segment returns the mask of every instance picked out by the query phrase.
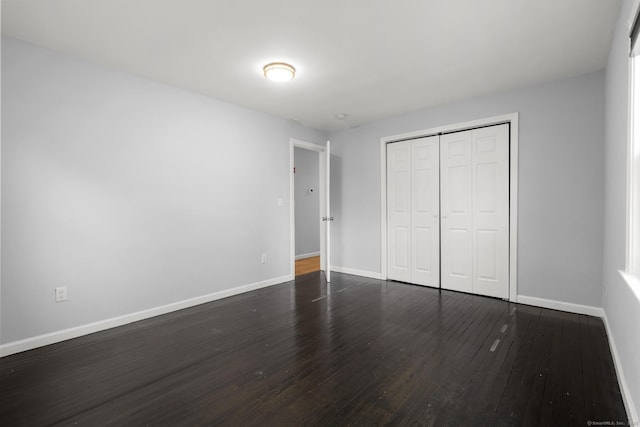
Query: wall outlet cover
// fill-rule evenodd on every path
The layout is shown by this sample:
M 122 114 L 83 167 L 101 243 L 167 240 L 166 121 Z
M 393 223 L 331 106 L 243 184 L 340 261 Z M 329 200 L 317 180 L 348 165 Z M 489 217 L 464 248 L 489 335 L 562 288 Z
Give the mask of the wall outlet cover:
M 63 302 L 68 300 L 68 295 L 67 288 L 68 287 L 64 286 L 63 287 L 59 287 L 55 288 L 55 301 L 58 302 Z

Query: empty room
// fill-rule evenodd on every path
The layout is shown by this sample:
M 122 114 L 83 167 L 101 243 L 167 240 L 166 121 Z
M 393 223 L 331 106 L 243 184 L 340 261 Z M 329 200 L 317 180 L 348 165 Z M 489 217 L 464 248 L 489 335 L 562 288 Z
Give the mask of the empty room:
M 1 0 L 0 283 L 0 424 L 7 426 L 88 425 L 268 425 L 583 426 L 640 424 L 640 0 L 401 0 L 397 1 Z

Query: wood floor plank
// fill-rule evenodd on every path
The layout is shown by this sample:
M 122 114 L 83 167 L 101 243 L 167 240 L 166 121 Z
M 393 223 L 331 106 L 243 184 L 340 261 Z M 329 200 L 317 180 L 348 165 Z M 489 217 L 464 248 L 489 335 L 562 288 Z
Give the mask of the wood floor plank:
M 584 420 L 584 409 L 581 379 L 581 359 L 578 342 L 579 330 L 579 322 L 576 317 L 568 314 L 563 316 L 562 327 L 562 335 L 563 349 L 562 356 L 560 360 L 560 370 L 565 375 L 559 375 L 557 399 L 554 414 L 554 419 L 559 421 L 565 425 L 575 425 L 579 424 L 579 420 Z
M 15 426 L 65 425 L 421 425 L 491 426 L 502 425 L 586 425 L 586 421 L 627 420 L 603 324 L 600 319 L 509 303 L 500 300 L 418 286 L 334 273 L 330 285 L 317 270 L 281 284 L 0 359 L 0 424 Z
M 509 319 L 509 307 L 507 303 L 503 310 L 491 310 L 491 316 L 486 323 L 487 326 L 483 332 L 478 334 L 479 339 L 475 345 L 475 353 L 470 361 L 460 360 L 459 362 L 466 369 L 458 369 L 458 389 L 452 400 L 456 403 L 457 408 L 446 413 L 445 424 L 450 425 L 480 425 L 490 420 L 483 418 L 481 413 L 471 408 L 470 403 L 478 400 L 477 396 L 482 395 L 484 383 L 488 377 L 487 372 L 492 363 L 500 360 L 500 350 L 504 348 L 506 336 L 501 330 Z
M 580 351 L 582 358 L 582 373 L 581 377 L 583 384 L 585 418 L 589 421 L 601 421 L 596 418 L 598 413 L 597 406 L 601 404 L 598 396 L 599 386 L 597 378 L 597 374 L 593 352 L 590 346 L 589 330 L 591 327 L 586 316 L 580 317 Z
M 553 346 L 554 321 L 547 316 L 541 311 L 538 319 L 539 325 L 533 346 L 530 361 L 531 388 L 529 392 L 525 387 L 521 387 L 521 391 L 520 399 L 526 399 L 527 402 L 523 418 L 523 426 L 532 426 L 543 425 L 541 418 L 545 404 L 544 397 L 544 391 L 550 377 L 549 372 L 549 367 Z
M 481 419 L 492 419 L 490 425 L 494 426 L 505 425 L 516 425 L 520 420 L 518 411 L 522 408 L 516 407 L 519 385 L 526 372 L 526 362 L 532 343 L 532 336 L 537 326 L 536 321 L 539 317 L 540 309 L 523 306 L 518 306 L 516 310 L 511 310 L 511 321 L 508 335 L 505 339 L 505 345 L 508 349 L 498 370 L 494 374 L 496 379 L 486 391 L 488 395 L 488 402 L 484 404 Z

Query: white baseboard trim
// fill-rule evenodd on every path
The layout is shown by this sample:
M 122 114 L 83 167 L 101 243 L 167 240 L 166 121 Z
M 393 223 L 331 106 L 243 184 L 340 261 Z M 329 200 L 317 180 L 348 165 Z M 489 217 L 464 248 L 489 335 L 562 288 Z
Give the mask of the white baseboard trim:
M 220 291 L 136 312 L 79 326 L 0 345 L 0 357 L 6 356 L 82 336 L 168 313 L 224 298 L 294 280 L 293 275 L 288 275 Z
M 343 267 L 335 266 L 331 266 L 331 271 L 341 273 L 355 275 L 375 279 L 381 279 L 381 273 L 376 272 L 372 272 L 361 270 Z
M 624 374 L 619 356 L 613 335 L 610 329 L 606 311 L 603 310 L 603 320 L 614 362 L 615 369 L 619 385 L 621 389 L 623 399 L 630 425 L 639 425 L 640 420 L 629 390 Z
M 540 298 L 521 295 L 518 294 L 516 302 L 518 303 L 568 312 L 579 314 L 589 315 L 597 317 L 603 317 L 604 313 L 603 309 L 599 307 L 583 305 L 559 301 Z
M 304 254 L 297 255 L 295 256 L 295 260 L 298 260 L 312 257 L 319 256 L 320 256 L 320 252 L 318 250 L 317 252 L 313 252 Z

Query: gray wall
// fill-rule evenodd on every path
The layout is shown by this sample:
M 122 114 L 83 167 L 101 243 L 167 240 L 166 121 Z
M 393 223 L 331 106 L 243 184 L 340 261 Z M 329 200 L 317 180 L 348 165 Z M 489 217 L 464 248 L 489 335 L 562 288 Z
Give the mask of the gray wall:
M 617 271 L 625 269 L 626 255 L 626 195 L 628 91 L 628 51 L 627 24 L 630 18 L 632 1 L 628 0 L 623 3 L 608 61 L 606 76 L 606 139 L 605 162 L 605 205 L 604 276 L 604 293 L 603 304 L 611 334 L 618 352 L 619 358 L 636 411 L 640 408 L 640 303 L 638 296 L 640 289 L 634 292 Z
M 6 343 L 290 274 L 289 241 L 289 138 L 294 137 L 323 145 L 327 135 L 290 122 L 83 62 L 9 38 L 2 38 L 2 246 L 1 343 Z M 69 301 L 55 304 L 53 289 L 58 286 L 68 286 Z M 261 253 L 268 253 L 268 263 L 261 264 Z M 277 198 L 284 199 L 283 207 L 277 207 Z
M 468 100 L 422 111 L 330 134 L 332 145 L 332 181 L 340 184 L 332 185 L 332 212 L 336 218 L 333 228 L 332 265 L 380 273 L 380 137 L 515 112 L 520 112 L 518 294 L 592 306 L 601 306 L 604 178 L 604 119 L 605 73 L 599 72 L 579 77 Z
M 294 162 L 296 170 L 295 176 L 295 251 L 296 255 L 301 255 L 320 252 L 320 203 L 319 194 L 319 153 L 309 150 L 296 147 L 294 150 Z

